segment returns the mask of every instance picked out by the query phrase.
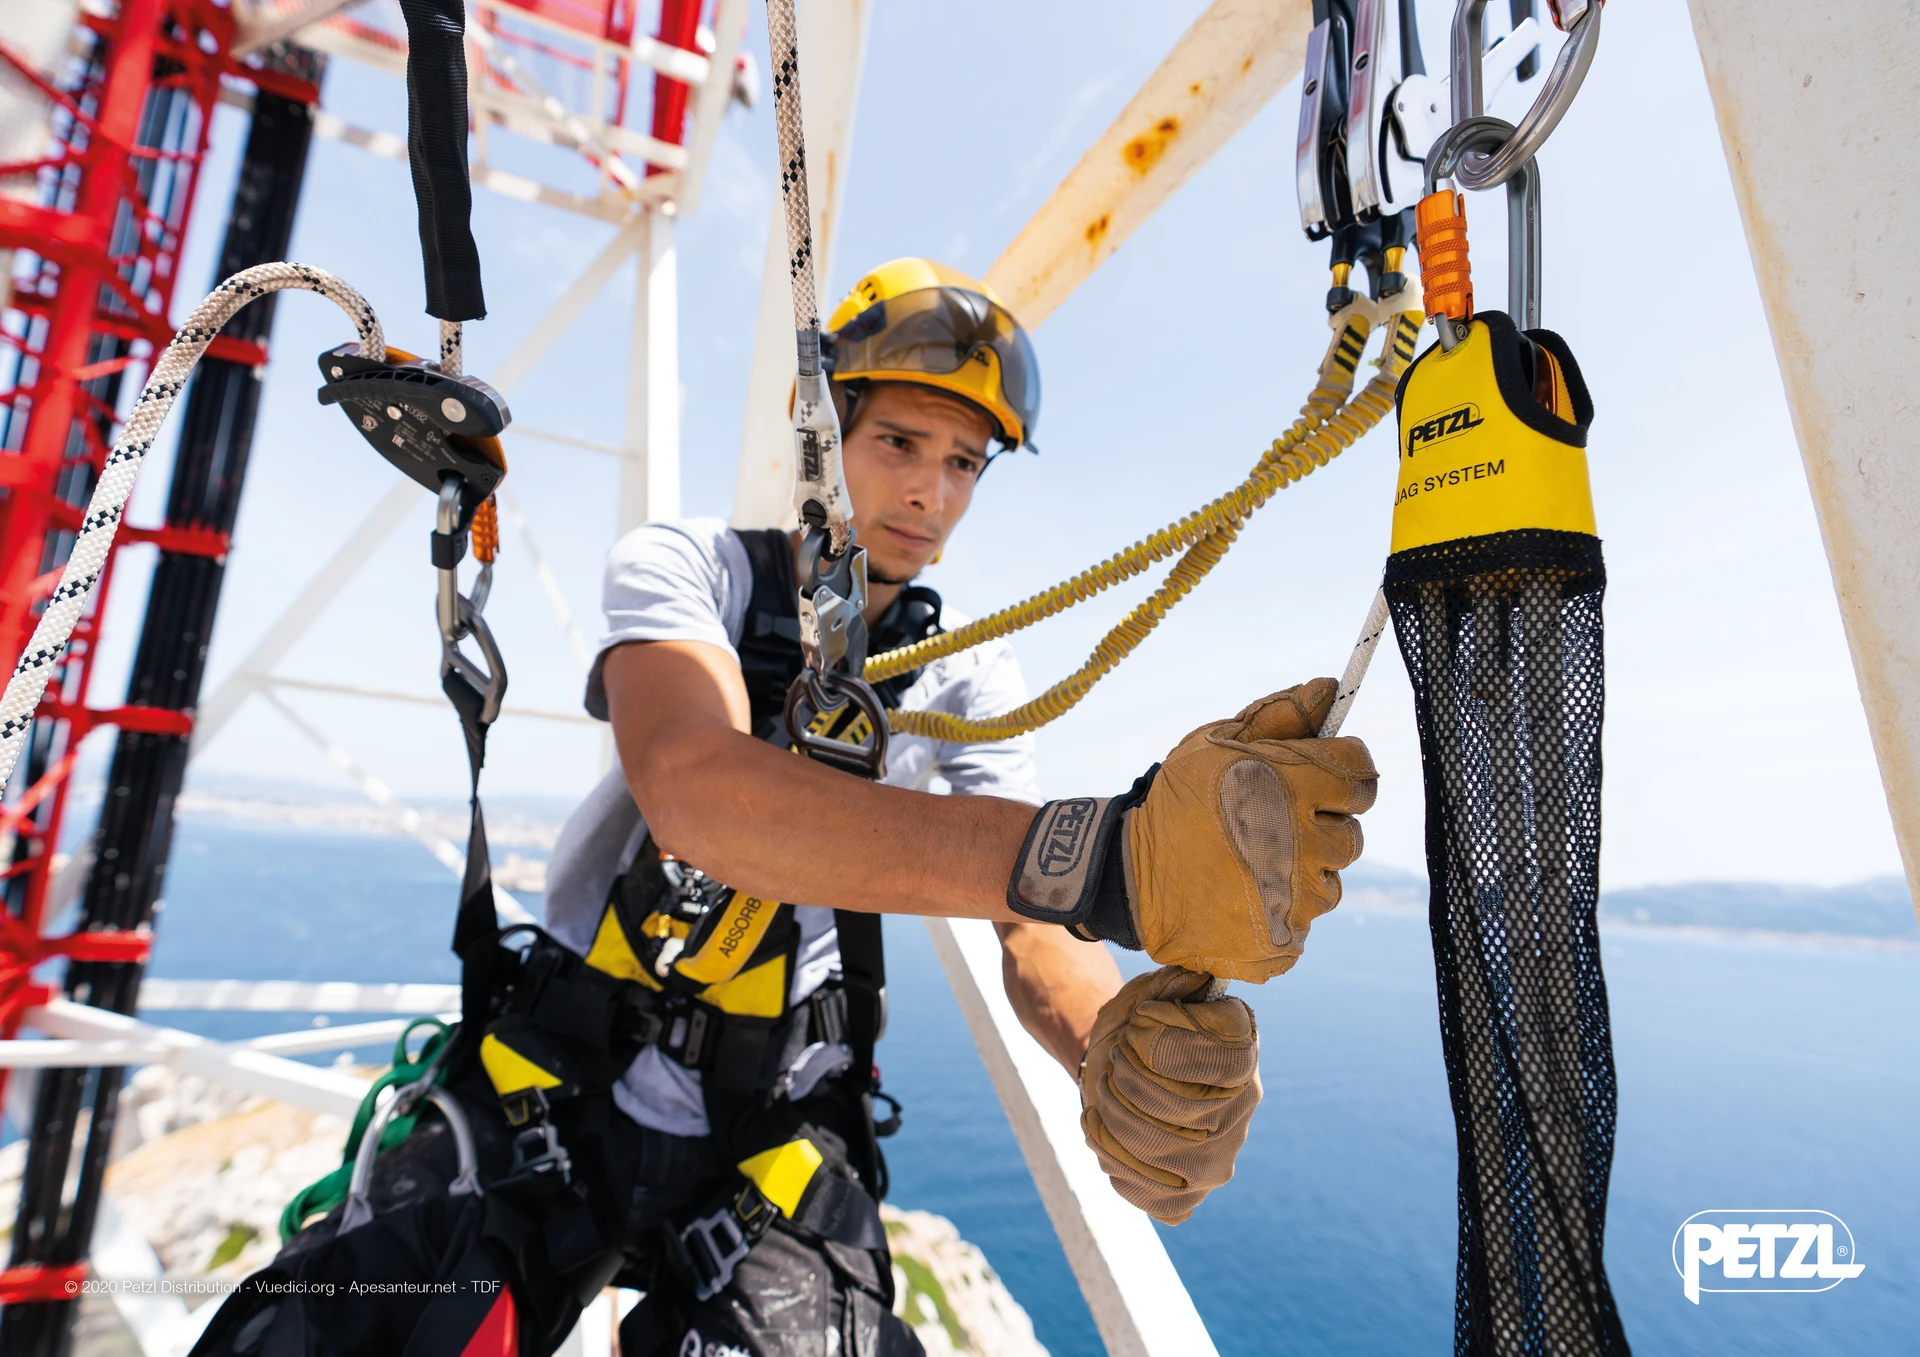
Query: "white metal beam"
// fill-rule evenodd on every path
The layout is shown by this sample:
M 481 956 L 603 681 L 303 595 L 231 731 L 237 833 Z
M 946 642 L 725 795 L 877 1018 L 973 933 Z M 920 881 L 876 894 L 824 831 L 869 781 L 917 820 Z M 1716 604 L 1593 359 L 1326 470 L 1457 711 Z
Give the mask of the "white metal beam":
M 687 146 L 687 167 L 683 173 L 677 201 L 679 216 L 690 216 L 696 211 L 719 126 L 732 100 L 736 76 L 736 62 L 747 18 L 747 0 L 717 0 L 713 29 L 715 43 L 708 75 L 699 87 L 695 101 L 693 134 Z
M 803 111 L 815 265 L 824 309 L 832 307 L 831 268 L 850 156 L 855 107 L 871 11 L 870 0 L 810 0 L 797 8 L 798 39 L 804 83 Z M 782 203 L 776 187 L 771 212 L 754 346 L 750 364 L 742 446 L 731 520 L 737 528 L 788 526 L 797 518 L 792 504 L 793 450 L 789 405 L 795 368 L 794 329 Z
M 351 684 L 271 676 L 260 681 L 261 685 L 271 688 L 348 696 L 426 706 L 445 710 L 448 704 L 444 695 L 419 693 Z M 501 706 L 501 715 L 574 724 L 600 724 L 582 710 L 549 708 L 510 704 Z
M 181 980 L 144 978 L 139 993 L 139 1006 L 145 1011 L 210 1010 L 419 1013 L 458 1008 L 461 988 L 456 984 L 363 984 L 346 982 L 243 981 L 235 980 Z
M 428 849 L 428 851 L 457 877 L 465 876 L 465 853 L 427 826 L 423 816 L 400 801 L 384 783 L 359 766 L 345 750 L 286 703 L 269 687 L 262 689 L 262 696 L 321 751 L 324 757 L 353 782 L 376 805 L 389 812 L 398 828 Z M 496 910 L 502 925 L 535 922 L 534 916 L 505 888 L 496 881 L 492 884 Z
M 1920 120 L 1920 35 L 1909 0 L 1874 0 L 1840 9 L 1763 0 L 1690 0 L 1693 23 L 1839 602 L 1845 630 L 1913 901 L 1920 910 L 1920 589 L 1920 463 L 1914 434 L 1920 352 L 1920 153 L 1909 130 Z
M 1085 1140 L 1080 1126 L 1080 1094 L 1067 1074 L 1022 1027 L 1004 991 L 1002 950 L 994 927 L 987 921 L 928 918 L 927 929 L 1110 1357 L 1218 1357 L 1214 1344 L 1149 1218 L 1117 1195 Z
M 422 502 L 422 490 L 410 480 L 396 475 L 390 489 L 295 598 L 236 668 L 197 709 L 189 759 L 201 754 L 244 702 L 303 635 L 322 610 L 407 515 Z
M 675 218 L 652 212 L 638 226 L 640 238 L 633 307 L 626 406 L 615 531 L 616 538 L 644 522 L 678 517 L 680 510 L 680 388 L 678 360 L 677 256 L 674 238 Z
M 24 1023 L 57 1039 L 85 1043 L 90 1047 L 83 1064 L 156 1063 L 155 1053 L 179 1070 L 301 1106 L 351 1119 L 371 1083 L 356 1077 L 202 1037 L 58 998 L 47 1005 L 26 1010 Z M 133 1059 L 116 1059 L 114 1052 L 120 1049 L 141 1052 Z M 10 1046 L 48 1046 L 48 1042 L 17 1042 Z
M 264 6 L 253 6 L 244 20 L 238 25 L 231 54 L 242 59 L 362 1 L 358 0 L 302 0 L 290 7 L 272 10 Z
M 470 180 L 476 185 L 521 201 L 534 202 L 601 220 L 618 223 L 630 218 L 638 201 L 651 201 L 666 195 L 661 181 L 670 181 L 666 174 L 645 182 L 637 197 L 620 193 L 589 197 L 553 188 L 531 178 L 478 163 L 470 167 Z M 354 126 L 325 111 L 317 111 L 313 120 L 314 136 L 355 146 L 380 156 L 403 163 L 407 161 L 406 139 L 394 134 Z M 534 124 L 505 117 L 501 125 L 527 136 Z M 489 112 L 499 111 L 492 104 L 486 105 Z M 558 136 L 543 139 L 559 142 Z
M 985 278 L 1027 328 L 1035 328 L 1300 71 L 1313 21 L 1309 0 L 1251 4 L 1244 0 L 1217 0 L 1193 24 L 1174 49 L 991 268 Z
M 519 534 L 530 564 L 583 675 L 591 667 L 593 652 L 580 630 L 564 591 L 540 549 L 517 499 L 507 484 L 503 483 L 499 491 L 500 507 Z M 575 707 L 564 714 L 566 720 L 594 723 L 581 708 Z

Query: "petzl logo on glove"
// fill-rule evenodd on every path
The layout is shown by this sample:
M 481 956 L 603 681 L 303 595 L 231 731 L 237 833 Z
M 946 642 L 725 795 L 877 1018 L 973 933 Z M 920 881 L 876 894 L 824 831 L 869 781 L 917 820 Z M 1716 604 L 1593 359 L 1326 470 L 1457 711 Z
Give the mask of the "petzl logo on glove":
M 1864 1271 L 1850 1229 L 1837 1216 L 1819 1209 L 1704 1210 L 1689 1217 L 1676 1233 L 1672 1247 L 1674 1265 L 1682 1276 L 1685 1297 L 1697 1306 L 1701 1292 L 1814 1292 L 1828 1290 Z
M 1048 803 L 1035 818 L 1027 833 L 1008 893 L 1009 908 L 1025 917 L 1070 925 L 1082 922 L 1092 907 L 1100 880 L 1103 857 L 1111 832 L 1108 813 L 1116 798 L 1071 798 Z
M 1097 818 L 1097 802 L 1091 798 L 1076 798 L 1053 803 L 1041 832 L 1042 838 L 1037 863 L 1042 874 L 1049 877 L 1066 876 L 1077 869 L 1086 850 Z
M 1480 426 L 1484 421 L 1478 406 L 1471 401 L 1407 428 L 1407 443 L 1405 455 L 1410 458 L 1420 449 L 1459 435 Z

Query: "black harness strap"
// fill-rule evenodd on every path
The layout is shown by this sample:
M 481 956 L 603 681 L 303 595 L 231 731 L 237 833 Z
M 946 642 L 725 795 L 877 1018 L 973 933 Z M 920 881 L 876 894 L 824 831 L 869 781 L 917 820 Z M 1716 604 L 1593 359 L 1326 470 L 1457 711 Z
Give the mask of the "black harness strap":
M 486 698 L 456 670 L 450 669 L 443 674 L 443 690 L 459 715 L 470 765 L 470 825 L 465 869 L 452 947 L 462 963 L 462 1018 L 454 1046 L 449 1055 L 450 1071 L 458 1075 L 475 1059 L 489 1018 L 498 966 L 499 934 L 484 817 L 478 791 L 489 725 L 481 719 Z
M 803 668 L 791 542 L 784 530 L 736 531 L 752 566 L 752 588 L 738 651 L 752 709 L 754 734 L 783 740 L 786 693 Z M 848 1039 L 853 1055 L 853 1071 L 864 1092 L 873 1092 L 873 1051 L 885 1027 L 885 968 L 881 918 L 877 914 L 837 910 L 835 915 L 844 981 L 849 999 Z M 907 586 L 873 627 L 871 645 L 877 653 L 939 632 L 941 601 L 936 591 L 922 586 Z M 885 708 L 896 708 L 922 671 L 913 670 L 875 686 Z

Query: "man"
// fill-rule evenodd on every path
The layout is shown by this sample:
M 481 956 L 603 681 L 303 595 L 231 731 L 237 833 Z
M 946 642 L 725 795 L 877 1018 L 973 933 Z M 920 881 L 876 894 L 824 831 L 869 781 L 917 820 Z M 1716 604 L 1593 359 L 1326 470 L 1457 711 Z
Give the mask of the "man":
M 801 664 L 794 601 L 797 535 L 731 532 L 716 519 L 647 524 L 616 545 L 604 581 L 608 628 L 588 681 L 587 710 L 611 722 L 620 764 L 571 817 L 549 864 L 547 928 L 596 969 L 648 987 L 671 1017 L 613 1088 L 614 1104 L 641 1129 L 630 1232 L 648 1298 L 622 1328 L 622 1353 L 915 1354 L 920 1344 L 892 1315 L 889 1257 L 872 1209 L 886 1182 L 875 1127 L 871 1045 L 882 1022 L 878 913 L 990 918 L 1003 940 L 1007 993 L 1024 1026 L 1082 1084 L 1087 1136 L 1124 1197 L 1173 1222 L 1227 1178 L 1259 1094 L 1252 1013 L 1198 971 L 1259 980 L 1292 964 L 1311 918 L 1338 900 L 1337 870 L 1359 854 L 1356 814 L 1371 805 L 1375 773 L 1359 742 L 1312 739 L 1333 693 L 1324 679 L 1197 732 L 1123 798 L 1052 803 L 1039 814 L 1030 739 L 962 746 L 895 736 L 884 786 L 865 782 L 791 753 L 780 705 Z M 995 452 L 1028 444 L 1039 405 L 1038 369 L 1025 333 L 983 284 L 929 261 L 907 258 L 863 277 L 829 320 L 827 340 L 847 481 L 871 582 L 866 614 L 875 653 L 939 630 L 939 598 L 909 582 L 941 554 Z M 997 640 L 881 686 L 888 704 L 982 718 L 1016 707 L 1026 695 L 1010 646 Z M 1125 987 L 1101 937 L 1176 963 Z M 955 795 L 925 792 L 937 776 Z
M 646 1293 L 620 1327 L 623 1357 L 916 1357 L 921 1345 L 891 1313 L 891 1264 L 877 1206 L 887 1182 L 878 1140 L 898 1128 L 872 1058 L 885 1019 L 881 913 L 986 918 L 1000 930 L 1007 992 L 1023 1024 L 1081 1084 L 1086 1138 L 1123 1198 L 1174 1224 L 1227 1179 L 1260 1094 L 1254 1019 L 1214 978 L 1261 982 L 1294 964 L 1312 920 L 1336 904 L 1378 776 L 1358 740 L 1318 738 L 1335 686 L 1316 679 L 1193 732 L 1121 796 L 1054 801 L 1037 810 L 1030 741 L 958 746 L 896 737 L 883 786 L 792 753 L 784 700 L 801 667 L 792 537 L 691 520 L 644 526 L 615 546 L 605 584 L 608 630 L 588 681 L 587 709 L 612 723 L 620 764 L 570 818 L 548 866 L 546 932 L 523 924 L 463 941 L 463 1020 L 390 1075 L 401 1095 L 363 1106 L 347 1164 L 300 1194 L 280 1254 L 223 1303 L 194 1348 L 195 1357 L 443 1351 L 469 1357 L 529 1357 L 554 1351 L 609 1282 Z M 875 652 L 925 639 L 940 628 L 939 596 L 909 582 L 937 556 L 968 507 L 992 452 L 1028 443 L 1039 404 L 1038 371 L 1025 333 L 981 284 L 924 260 L 899 260 L 868 274 L 834 313 L 823 347 L 843 428 L 845 475 L 873 581 L 866 613 Z M 979 719 L 1019 705 L 1025 691 L 1009 646 L 994 641 L 875 685 L 883 704 Z M 847 704 L 808 723 L 810 737 L 859 743 L 867 716 Z M 1144 951 L 1162 967 L 1124 985 L 1101 941 Z

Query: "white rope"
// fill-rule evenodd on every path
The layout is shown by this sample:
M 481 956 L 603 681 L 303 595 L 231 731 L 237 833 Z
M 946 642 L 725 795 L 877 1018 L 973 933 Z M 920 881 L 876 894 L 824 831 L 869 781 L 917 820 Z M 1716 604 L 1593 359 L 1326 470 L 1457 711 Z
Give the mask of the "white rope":
M 342 308 L 357 328 L 361 354 L 385 361 L 383 329 L 369 304 L 354 288 L 325 271 L 291 263 L 271 263 L 253 267 L 225 280 L 197 306 L 156 363 L 104 465 L 63 573 L 0 699 L 0 788 L 10 779 L 42 697 L 102 571 L 142 463 L 187 379 L 222 326 L 247 303 L 279 289 L 304 289 L 326 296 Z
M 768 0 L 768 33 L 781 178 L 789 254 L 789 267 L 796 332 L 820 330 L 814 269 L 808 182 L 806 171 L 794 0 Z
M 1360 633 L 1340 681 L 1336 698 L 1319 732 L 1320 738 L 1332 738 L 1338 734 L 1368 670 L 1371 659 L 1387 627 L 1389 611 L 1384 589 L 1379 589 L 1374 595 Z
M 797 354 L 794 406 L 795 454 L 794 506 L 808 523 L 824 522 L 834 558 L 848 550 L 854 541 L 853 509 L 841 462 L 841 432 L 823 365 L 805 152 L 794 0 L 768 0 L 768 28 Z
M 440 369 L 445 375 L 455 377 L 463 375 L 463 322 L 442 320 L 439 322 L 440 340 Z

